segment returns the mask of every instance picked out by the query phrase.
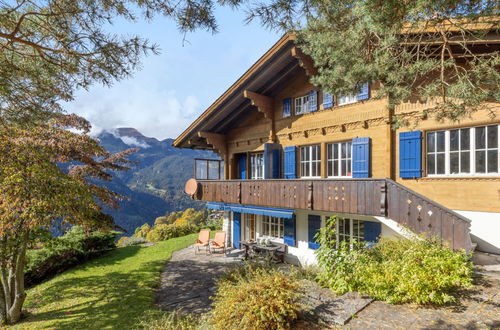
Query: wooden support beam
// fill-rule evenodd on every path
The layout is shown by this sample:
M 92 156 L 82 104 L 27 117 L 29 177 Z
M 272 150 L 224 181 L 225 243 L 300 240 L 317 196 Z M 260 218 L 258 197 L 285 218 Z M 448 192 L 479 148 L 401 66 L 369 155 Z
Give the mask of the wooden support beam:
M 273 98 L 268 96 L 256 93 L 251 91 L 245 90 L 243 94 L 245 98 L 248 98 L 251 102 L 251 104 L 257 107 L 258 111 L 264 114 L 267 119 L 274 119 L 274 102 Z
M 292 56 L 296 58 L 299 62 L 299 64 L 305 71 L 307 76 L 313 76 L 318 74 L 318 72 L 313 63 L 312 58 L 308 55 L 304 54 L 298 47 L 295 47 L 291 49 Z
M 213 150 L 222 157 L 227 154 L 227 150 L 226 137 L 225 135 L 216 133 L 208 132 L 198 132 L 198 136 L 206 139 L 207 143 L 213 146 Z
M 259 112 L 263 113 L 266 118 L 271 120 L 271 129 L 270 133 L 269 138 L 272 142 L 276 142 L 275 122 L 274 117 L 274 99 L 271 97 L 253 92 L 246 89 L 243 93 L 244 97 L 250 100 L 252 105 L 256 107 Z

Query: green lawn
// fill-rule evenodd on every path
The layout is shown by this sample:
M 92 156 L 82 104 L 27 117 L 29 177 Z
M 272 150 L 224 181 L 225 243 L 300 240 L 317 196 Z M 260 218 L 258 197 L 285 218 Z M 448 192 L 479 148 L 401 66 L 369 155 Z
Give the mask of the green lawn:
M 146 313 L 153 310 L 154 291 L 159 282 L 160 272 L 166 261 L 170 258 L 173 251 L 186 247 L 193 243 L 198 234 L 194 234 L 161 242 L 154 246 L 146 247 L 134 246 L 116 249 L 99 258 L 77 267 L 58 276 L 29 290 L 25 308 L 29 315 L 20 323 L 10 329 L 39 329 L 43 328 L 58 329 L 130 329 L 137 325 L 140 318 Z

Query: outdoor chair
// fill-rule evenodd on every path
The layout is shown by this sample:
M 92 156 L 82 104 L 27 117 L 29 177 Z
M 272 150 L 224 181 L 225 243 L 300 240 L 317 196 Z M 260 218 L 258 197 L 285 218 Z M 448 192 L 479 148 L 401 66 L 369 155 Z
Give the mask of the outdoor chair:
M 194 253 L 199 252 L 200 248 L 205 247 L 206 252 L 208 252 L 209 246 L 210 233 L 210 229 L 201 229 L 199 233 L 198 239 L 196 241 L 194 245 L 195 251 L 196 252 Z
M 225 242 L 226 236 L 226 232 L 222 231 L 217 231 L 215 235 L 215 236 L 214 240 L 210 242 L 209 251 L 212 252 L 212 250 L 221 249 L 222 249 L 225 255 L 226 251 L 226 247 Z

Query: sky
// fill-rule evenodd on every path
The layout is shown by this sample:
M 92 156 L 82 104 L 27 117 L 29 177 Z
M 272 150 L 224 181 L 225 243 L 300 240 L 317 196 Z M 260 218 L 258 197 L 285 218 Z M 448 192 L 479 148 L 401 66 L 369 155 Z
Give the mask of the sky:
M 183 42 L 183 36 L 177 29 L 175 23 L 167 18 L 158 16 L 152 22 L 124 23 L 119 22 L 108 28 L 110 32 L 128 35 L 139 35 L 160 46 L 161 55 L 151 55 L 143 59 L 142 68 L 130 78 L 117 82 L 110 89 L 97 84 L 87 91 L 83 90 L 77 92 L 74 101 L 66 105 L 66 111 L 78 114 L 89 120 L 93 126 L 92 134 L 97 134 L 104 130 L 111 130 L 118 127 L 134 127 L 146 136 L 160 139 L 175 138 L 228 88 L 280 38 L 281 33 L 265 29 L 256 21 L 248 25 L 244 23 L 244 13 L 225 8 L 219 8 L 216 12 L 220 32 L 214 34 L 204 31 L 200 31 L 186 35 L 187 42 Z

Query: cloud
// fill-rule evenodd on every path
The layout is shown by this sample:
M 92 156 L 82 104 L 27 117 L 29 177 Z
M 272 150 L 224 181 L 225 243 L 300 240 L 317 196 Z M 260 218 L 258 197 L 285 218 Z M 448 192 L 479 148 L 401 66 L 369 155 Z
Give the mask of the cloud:
M 146 142 L 142 142 L 137 139 L 133 137 L 127 136 L 122 136 L 121 139 L 124 143 L 130 146 L 136 147 L 145 148 L 145 149 L 151 147 Z
M 199 101 L 194 95 L 180 96 L 176 90 L 163 89 L 161 80 L 144 79 L 142 74 L 132 80 L 123 81 L 110 88 L 94 87 L 88 91 L 78 91 L 74 102 L 66 104 L 67 111 L 81 115 L 90 121 L 93 127 L 91 133 L 94 137 L 104 130 L 109 131 L 119 127 L 134 127 L 147 137 L 155 137 L 161 140 L 167 138 L 176 138 L 197 116 L 201 110 Z

